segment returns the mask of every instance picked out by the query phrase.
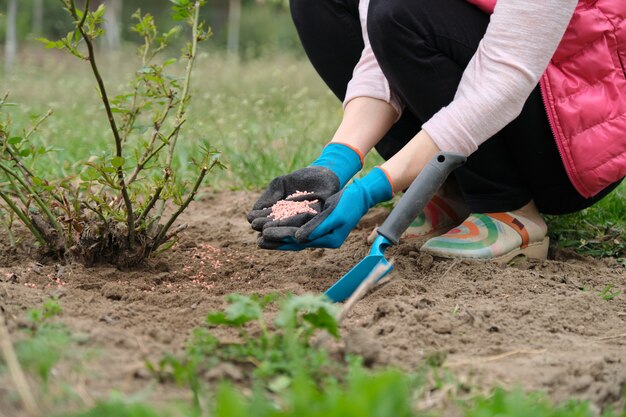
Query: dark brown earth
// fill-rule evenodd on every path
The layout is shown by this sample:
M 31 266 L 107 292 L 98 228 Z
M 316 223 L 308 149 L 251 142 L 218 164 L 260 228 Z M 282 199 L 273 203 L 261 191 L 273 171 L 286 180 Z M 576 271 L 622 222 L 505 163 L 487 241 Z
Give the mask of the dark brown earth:
M 560 251 L 552 252 L 550 261 L 518 260 L 506 266 L 480 262 L 438 260 L 419 253 L 419 241 L 406 241 L 386 252 L 397 261 L 393 279 L 360 301 L 343 324 L 346 350 L 363 354 L 376 365 L 395 365 L 411 370 L 433 356 L 445 357 L 445 366 L 469 383 L 487 387 L 496 385 L 546 391 L 555 402 L 575 398 L 590 400 L 600 408 L 618 402 L 626 381 L 626 269 L 613 260 L 598 260 Z M 250 293 L 291 292 L 297 294 L 324 291 L 368 253 L 366 238 L 374 225 L 384 219 L 382 208 L 369 214 L 341 249 L 292 253 L 263 251 L 256 248 L 256 233 L 249 228 L 244 216 L 257 195 L 244 192 L 226 192 L 214 194 L 193 205 L 181 221 L 190 224 L 183 241 L 168 253 L 142 267 L 123 272 L 112 267 L 91 267 L 36 262 L 21 251 L 13 254 L 5 244 L 0 242 L 0 303 L 12 334 L 17 338 L 27 309 L 35 307 L 51 295 L 59 296 L 64 312 L 60 320 L 80 336 L 81 346 L 96 352 L 91 359 L 80 358 L 85 371 L 78 376 L 60 369 L 52 377 L 67 377 L 87 403 L 107 395 L 112 388 L 131 393 L 145 388 L 148 379 L 143 367 L 144 358 L 158 359 L 164 353 L 178 350 L 193 327 L 202 323 L 207 312 L 224 307 L 224 295 L 233 292 Z M 10 379 L 0 375 L 0 409 L 13 416 L 15 402 L 9 394 Z M 603 300 L 597 293 L 610 283 L 623 293 L 610 301 Z M 154 387 L 154 392 L 175 396 L 181 394 L 172 387 Z

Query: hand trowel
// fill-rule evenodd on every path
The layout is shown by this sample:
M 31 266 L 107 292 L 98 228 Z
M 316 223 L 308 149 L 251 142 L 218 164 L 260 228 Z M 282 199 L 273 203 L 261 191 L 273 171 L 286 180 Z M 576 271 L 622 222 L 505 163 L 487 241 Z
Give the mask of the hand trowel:
M 394 268 L 384 257 L 384 253 L 387 248 L 398 243 L 401 236 L 418 214 L 422 213 L 423 209 L 444 182 L 450 173 L 465 162 L 466 158 L 458 154 L 442 152 L 432 158 L 416 178 L 377 231 L 378 235 L 373 244 L 369 254 L 331 287 L 325 293 L 333 302 L 341 302 L 348 298 L 378 265 L 387 266 L 387 270 L 379 279 L 383 277 Z

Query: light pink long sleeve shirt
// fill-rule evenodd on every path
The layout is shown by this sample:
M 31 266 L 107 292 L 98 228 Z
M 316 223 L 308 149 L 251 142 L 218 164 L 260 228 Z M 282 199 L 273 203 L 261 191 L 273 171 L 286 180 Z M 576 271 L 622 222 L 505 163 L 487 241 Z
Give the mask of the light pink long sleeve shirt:
M 499 0 L 493 13 L 485 35 L 464 73 L 453 101 L 421 126 L 431 137 L 441 150 L 469 155 L 482 143 L 499 131 L 519 115 L 526 100 L 539 81 L 558 45 L 572 16 L 578 0 Z M 377 62 L 370 45 L 367 30 L 367 11 L 370 0 L 360 0 L 359 11 L 365 47 L 348 86 L 344 105 L 356 97 L 370 97 L 389 102 L 400 115 L 404 106 L 390 87 Z

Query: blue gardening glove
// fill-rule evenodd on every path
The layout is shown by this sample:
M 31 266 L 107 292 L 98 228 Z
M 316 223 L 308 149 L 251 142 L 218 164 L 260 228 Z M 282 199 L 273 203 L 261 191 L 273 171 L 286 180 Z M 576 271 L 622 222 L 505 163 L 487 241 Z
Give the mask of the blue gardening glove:
M 311 219 L 315 214 L 306 213 L 275 221 L 270 217 L 271 207 L 276 203 L 299 191 L 312 193 L 308 195 L 289 199 L 293 201 L 313 201 L 317 199 L 317 203 L 309 205 L 318 213 L 328 198 L 342 189 L 345 185 L 362 167 L 361 155 L 347 145 L 336 143 L 331 143 L 326 146 L 317 160 L 307 167 L 286 175 L 275 178 L 255 204 L 246 217 L 254 230 L 261 231 L 267 226 L 300 227 Z
M 264 228 L 258 243 L 260 247 L 267 249 L 288 250 L 301 250 L 305 248 L 337 248 L 341 246 L 351 231 L 358 223 L 362 216 L 366 214 L 369 209 L 379 203 L 391 199 L 393 195 L 392 187 L 384 171 L 379 168 L 374 168 L 371 172 L 360 180 L 356 180 L 342 191 L 328 198 L 324 204 L 322 211 L 302 226 L 298 228 L 292 227 L 268 227 Z

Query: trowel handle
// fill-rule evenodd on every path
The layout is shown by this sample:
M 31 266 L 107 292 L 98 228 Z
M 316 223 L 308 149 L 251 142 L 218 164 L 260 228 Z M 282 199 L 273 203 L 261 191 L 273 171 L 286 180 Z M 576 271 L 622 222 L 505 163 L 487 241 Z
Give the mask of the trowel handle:
M 450 173 L 455 169 L 463 164 L 467 160 L 464 156 L 452 153 L 442 152 L 434 156 L 416 178 L 396 205 L 383 224 L 378 229 L 378 234 L 383 236 L 394 244 L 397 244 L 402 233 L 408 228 L 411 223 L 424 209 L 426 205 L 442 185 Z

